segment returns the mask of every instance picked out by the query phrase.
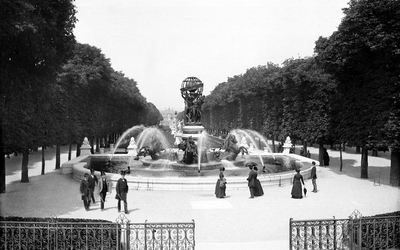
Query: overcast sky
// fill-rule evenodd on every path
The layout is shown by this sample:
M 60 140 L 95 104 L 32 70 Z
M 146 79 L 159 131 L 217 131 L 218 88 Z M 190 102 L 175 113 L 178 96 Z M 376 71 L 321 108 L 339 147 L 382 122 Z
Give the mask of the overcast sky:
M 143 96 L 161 110 L 171 108 L 179 111 L 184 109 L 184 101 L 180 94 L 181 83 L 186 77 L 195 76 L 205 84 L 203 94 L 207 95 L 220 83 L 233 76 L 245 73 L 247 69 L 270 62 L 280 64 L 286 59 L 312 56 L 315 43 L 319 36 L 329 36 L 336 30 L 343 16 L 342 8 L 347 7 L 348 0 L 172 0 L 75 0 L 78 21 L 74 33 L 78 42 L 87 43 L 100 49 L 110 61 L 114 70 L 123 72 L 126 76 L 135 80 Z

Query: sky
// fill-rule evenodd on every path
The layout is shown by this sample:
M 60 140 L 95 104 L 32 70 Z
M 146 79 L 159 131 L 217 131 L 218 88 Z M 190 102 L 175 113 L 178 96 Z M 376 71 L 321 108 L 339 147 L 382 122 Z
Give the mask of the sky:
M 316 40 L 321 36 L 328 37 L 337 29 L 344 15 L 342 9 L 348 7 L 348 0 L 75 0 L 77 22 L 74 31 L 77 41 L 97 47 L 109 59 L 114 70 L 123 72 L 125 76 L 136 81 L 142 95 L 161 111 L 169 108 L 181 112 L 184 108 L 184 102 L 180 92 L 182 82 L 188 77 L 193 76 L 199 78 L 204 84 L 203 94 L 208 95 L 220 83 L 225 82 L 231 77 L 245 73 L 247 69 L 272 62 L 280 65 L 288 58 L 302 58 L 312 56 Z

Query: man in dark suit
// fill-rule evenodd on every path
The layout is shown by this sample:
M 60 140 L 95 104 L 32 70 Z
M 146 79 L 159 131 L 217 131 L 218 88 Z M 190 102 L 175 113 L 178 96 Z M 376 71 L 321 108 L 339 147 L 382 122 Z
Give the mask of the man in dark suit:
M 87 181 L 88 181 L 90 192 L 89 201 L 89 205 L 91 199 L 94 205 L 95 202 L 94 195 L 94 191 L 95 187 L 98 183 L 98 179 L 94 174 L 94 170 L 92 169 L 90 169 L 90 174 Z
M 317 190 L 317 186 L 316 181 L 317 177 L 316 172 L 316 165 L 314 164 L 316 164 L 313 160 L 312 164 L 311 175 L 312 180 L 313 188 L 312 192 L 315 192 L 316 194 Z
M 116 197 L 115 197 L 118 201 L 118 212 L 120 212 L 121 208 L 121 203 L 120 205 L 121 199 L 124 203 L 124 210 L 126 215 L 128 213 L 127 204 L 127 200 L 128 186 L 127 181 L 125 178 L 125 171 L 121 171 L 121 177 L 118 181 L 116 187 Z
M 249 190 L 250 190 L 250 198 L 254 198 L 256 184 L 257 172 L 253 170 L 254 165 L 250 164 L 248 164 L 250 170 L 248 178 L 247 178 Z
M 84 178 L 81 182 L 80 185 L 80 189 L 81 197 L 83 201 L 84 206 L 87 212 L 89 209 L 89 197 L 90 193 L 89 189 L 88 180 L 89 174 L 87 173 L 84 174 Z
M 107 193 L 111 193 L 111 189 L 109 180 L 106 177 L 106 175 L 104 171 L 102 171 L 101 174 L 101 178 L 99 179 L 98 186 L 98 190 L 100 198 L 100 207 L 102 212 L 104 209 L 104 204 L 106 199 L 106 195 Z

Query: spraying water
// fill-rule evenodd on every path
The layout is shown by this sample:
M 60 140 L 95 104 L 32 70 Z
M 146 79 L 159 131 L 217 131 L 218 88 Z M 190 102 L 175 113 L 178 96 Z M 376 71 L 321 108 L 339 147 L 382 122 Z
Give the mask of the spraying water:
M 143 130 L 146 128 L 142 125 L 136 125 L 132 127 L 124 132 L 118 139 L 115 145 L 111 155 L 110 158 L 110 162 L 113 156 L 114 156 L 115 152 L 121 143 L 121 142 L 125 142 L 125 141 L 130 139 L 131 136 L 127 136 L 136 133 L 139 131 Z
M 274 155 L 270 149 L 268 145 L 267 141 L 264 136 L 257 132 L 252 130 L 245 129 L 233 129 L 230 133 L 234 135 L 240 143 L 244 138 L 246 141 L 250 141 L 250 142 L 256 149 L 257 150 L 264 150 L 262 149 L 260 144 L 264 145 L 268 150 L 272 157 L 276 160 Z M 261 163 L 263 166 L 265 165 L 263 160 L 260 154 L 258 154 L 259 159 Z M 255 138 L 258 138 L 258 143 Z
M 204 130 L 198 138 L 197 143 L 198 166 L 198 172 L 200 172 L 201 168 L 202 153 L 206 149 L 202 148 L 205 146 L 205 142 L 207 133 Z

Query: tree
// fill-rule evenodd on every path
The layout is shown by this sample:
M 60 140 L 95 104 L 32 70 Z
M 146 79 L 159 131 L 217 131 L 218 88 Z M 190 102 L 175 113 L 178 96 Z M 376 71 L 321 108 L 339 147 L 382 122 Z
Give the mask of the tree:
M 338 133 L 343 140 L 355 145 L 359 145 L 363 147 L 361 178 L 368 178 L 367 150 L 375 147 L 382 142 L 389 142 L 387 129 L 391 114 L 397 115 L 394 109 L 394 98 L 398 91 L 400 59 L 399 45 L 400 37 L 400 18 L 398 14 L 400 10 L 400 2 L 393 0 L 378 1 L 374 0 L 351 0 L 348 8 L 344 9 L 345 16 L 338 29 L 328 38 L 320 38 L 316 43 L 317 60 L 337 79 L 340 101 L 337 105 L 337 115 Z M 390 146 L 396 150 L 397 146 L 392 143 Z M 395 168 L 399 168 L 398 164 Z
M 72 31 L 76 20 L 74 6 L 70 0 L 51 1 L 19 0 L 2 0 L 0 9 L 2 17 L 0 23 L 1 36 L 0 43 L 0 62 L 1 96 L 1 108 L 0 112 L 2 131 L 1 137 L 2 145 L 9 150 L 13 150 L 23 152 L 22 177 L 20 181 L 24 182 L 28 181 L 27 155 L 29 149 L 37 146 L 38 139 L 35 135 L 40 128 L 42 121 L 39 114 L 44 114 L 41 110 L 43 102 L 39 102 L 41 91 L 54 82 L 55 74 L 61 65 L 69 56 L 75 40 Z M 0 192 L 5 192 L 5 164 L 2 159 L 1 166 Z

